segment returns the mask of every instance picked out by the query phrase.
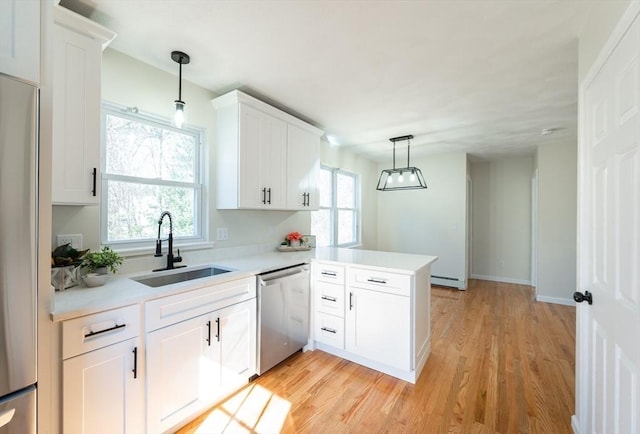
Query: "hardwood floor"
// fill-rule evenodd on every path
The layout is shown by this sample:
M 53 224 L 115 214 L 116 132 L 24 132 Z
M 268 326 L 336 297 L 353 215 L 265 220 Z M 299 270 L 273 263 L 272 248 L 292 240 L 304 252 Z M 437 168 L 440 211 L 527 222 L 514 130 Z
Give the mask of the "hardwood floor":
M 575 307 L 533 302 L 532 287 L 471 279 L 467 292 L 435 287 L 432 291 L 432 352 L 418 383 L 413 385 L 317 350 L 296 354 L 250 384 L 241 391 L 180 430 L 179 434 L 224 432 L 299 433 L 535 433 L 556 434 L 571 433 L 570 418 L 574 411 Z

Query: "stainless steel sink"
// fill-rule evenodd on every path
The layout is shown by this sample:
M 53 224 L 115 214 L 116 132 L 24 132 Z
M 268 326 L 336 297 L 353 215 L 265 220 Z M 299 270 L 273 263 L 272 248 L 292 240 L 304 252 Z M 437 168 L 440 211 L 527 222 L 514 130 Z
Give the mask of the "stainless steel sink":
M 135 278 L 133 280 L 151 287 L 159 287 L 172 284 L 201 278 L 214 276 L 232 271 L 232 270 L 216 267 L 208 267 L 200 269 L 187 270 L 172 274 Z

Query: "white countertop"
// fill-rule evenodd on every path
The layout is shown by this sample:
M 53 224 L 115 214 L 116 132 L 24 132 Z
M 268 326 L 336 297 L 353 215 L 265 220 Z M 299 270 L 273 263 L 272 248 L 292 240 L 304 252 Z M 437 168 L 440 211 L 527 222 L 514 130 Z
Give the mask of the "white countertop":
M 374 267 L 387 271 L 402 272 L 412 274 L 435 261 L 437 257 L 433 256 L 339 248 L 319 248 L 308 251 L 284 252 L 275 251 L 256 255 L 217 260 L 213 263 L 189 264 L 189 269 L 213 265 L 235 270 L 231 272 L 210 277 L 172 284 L 157 288 L 150 287 L 131 279 L 139 276 L 150 275 L 149 271 L 111 277 L 104 286 L 93 288 L 79 286 L 55 293 L 51 316 L 53 321 L 60 321 L 97 312 L 134 304 L 153 299 L 196 289 L 214 284 L 238 279 L 303 263 L 308 263 L 313 260 Z M 154 273 L 154 276 L 184 271 L 183 269 Z

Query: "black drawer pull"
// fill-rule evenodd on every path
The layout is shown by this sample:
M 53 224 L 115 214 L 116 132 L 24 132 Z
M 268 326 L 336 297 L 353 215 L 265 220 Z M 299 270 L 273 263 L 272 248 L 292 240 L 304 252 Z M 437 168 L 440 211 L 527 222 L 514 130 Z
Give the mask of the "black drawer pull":
M 211 346 L 211 321 L 208 321 L 207 323 L 208 335 L 206 339 L 208 346 Z
M 328 296 L 323 296 L 325 295 L 321 296 L 321 299 L 333 302 L 336 302 L 337 300 L 337 298 Z
M 382 284 L 386 284 L 387 282 L 385 280 L 373 278 L 371 278 L 367 279 L 368 282 Z
M 321 330 L 331 333 L 335 334 L 338 332 L 334 329 L 332 329 L 325 327 L 321 327 Z
M 119 324 L 121 325 L 116 325 L 112 327 L 102 330 L 95 332 L 93 332 L 93 331 L 89 333 L 84 335 L 85 338 L 87 338 L 95 336 L 104 333 L 127 327 L 126 326 L 126 324 Z
M 132 371 L 133 373 L 133 378 L 136 379 L 137 379 L 137 360 L 138 362 L 137 355 L 138 355 L 137 350 L 138 350 L 137 347 L 134 347 L 133 352 L 132 350 L 134 357 L 134 366 Z
M 95 168 L 93 168 L 92 173 L 92 195 L 94 198 L 97 194 L 97 169 Z
M 322 271 L 321 273 L 322 275 L 332 277 L 336 277 L 337 275 L 337 273 L 333 272 Z

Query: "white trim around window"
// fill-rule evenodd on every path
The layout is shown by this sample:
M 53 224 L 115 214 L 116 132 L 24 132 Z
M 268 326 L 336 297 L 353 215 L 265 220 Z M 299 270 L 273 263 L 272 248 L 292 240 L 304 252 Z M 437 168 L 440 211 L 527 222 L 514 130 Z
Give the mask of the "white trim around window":
M 101 151 L 101 200 L 100 221 L 101 243 L 129 255 L 152 253 L 158 229 L 158 218 L 166 206 L 164 194 L 173 197 L 166 202 L 171 204 L 169 211 L 173 214 L 174 234 L 174 246 L 182 248 L 199 248 L 212 245 L 207 238 L 207 220 L 206 216 L 207 202 L 203 184 L 205 178 L 202 143 L 203 130 L 186 126 L 179 129 L 172 124 L 171 120 L 148 114 L 139 113 L 138 110 L 103 101 L 102 110 Z M 123 138 L 107 138 L 107 122 L 124 122 L 135 122 L 139 128 L 135 133 L 130 131 L 127 139 L 139 146 L 138 140 L 144 140 L 145 131 L 149 131 L 150 136 L 167 134 L 184 141 L 186 150 L 180 158 L 173 157 L 164 161 L 155 154 L 156 162 L 168 167 L 156 174 L 148 168 L 146 160 L 131 161 L 132 166 L 127 166 L 127 161 L 121 161 L 116 169 L 108 166 L 108 140 L 123 140 Z M 128 189 L 128 202 L 139 201 L 134 219 L 137 230 L 122 231 L 116 232 L 113 227 L 109 228 L 109 217 L 127 210 L 109 210 L 110 196 L 110 184 L 121 187 L 124 192 Z M 149 144 L 149 153 L 159 152 L 163 155 L 167 148 L 157 150 Z M 164 220 L 162 237 L 166 239 L 166 227 L 169 222 Z M 148 195 L 135 196 L 136 190 L 146 192 Z M 171 167 L 176 165 L 175 160 L 180 160 L 181 167 Z M 169 154 L 177 148 L 169 148 Z M 149 195 L 149 191 L 155 192 Z

